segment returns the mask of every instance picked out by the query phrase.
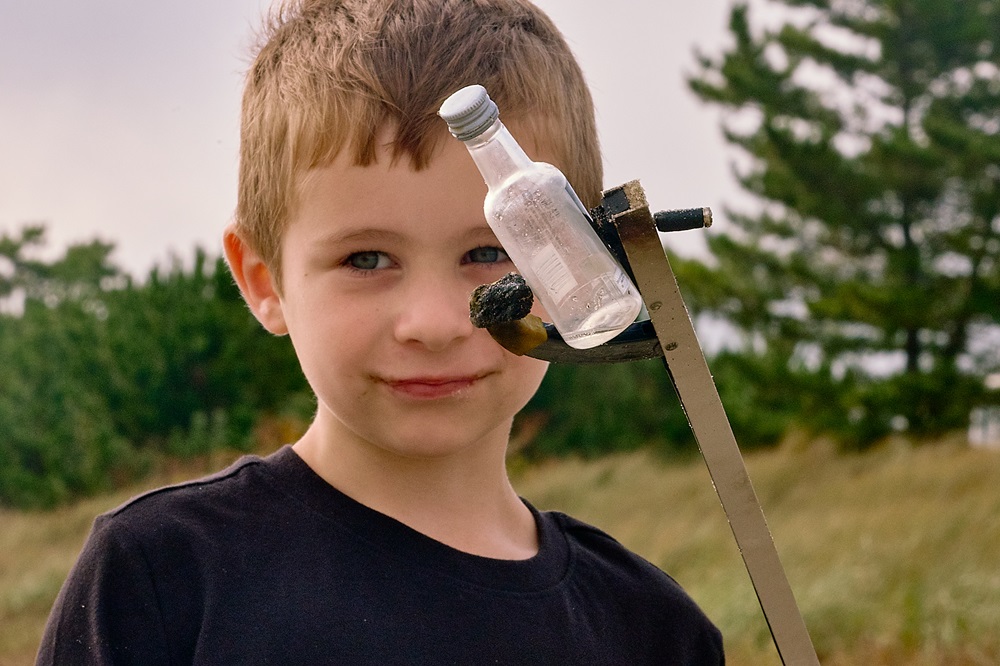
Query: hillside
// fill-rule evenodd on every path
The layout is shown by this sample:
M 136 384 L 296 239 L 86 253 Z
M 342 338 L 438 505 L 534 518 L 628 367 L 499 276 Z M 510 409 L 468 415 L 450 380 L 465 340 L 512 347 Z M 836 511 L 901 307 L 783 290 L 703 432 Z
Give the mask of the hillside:
M 839 456 L 821 444 L 795 445 L 748 455 L 748 466 L 788 575 L 824 664 L 992 664 L 1000 661 L 1000 453 L 967 449 L 959 440 L 914 449 L 904 443 L 891 443 L 861 456 Z M 601 527 L 675 576 L 723 630 L 732 664 L 779 664 L 760 610 L 702 461 L 668 462 L 640 452 L 590 461 L 559 460 L 530 465 L 512 460 L 513 476 L 520 492 L 541 508 L 564 510 Z M 0 512 L 0 666 L 30 663 L 50 605 L 95 516 L 144 488 L 216 469 L 229 461 L 224 455 L 214 459 L 163 470 L 140 487 L 80 502 L 49 513 Z

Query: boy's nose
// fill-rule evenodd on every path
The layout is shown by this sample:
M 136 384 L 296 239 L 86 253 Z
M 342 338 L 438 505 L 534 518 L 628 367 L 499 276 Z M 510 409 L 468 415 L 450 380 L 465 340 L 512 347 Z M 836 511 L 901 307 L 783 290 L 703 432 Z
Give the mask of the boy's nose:
M 430 280 L 415 283 L 402 294 L 395 325 L 395 333 L 397 340 L 403 343 L 415 342 L 432 351 L 442 351 L 455 341 L 468 337 L 476 330 L 470 319 L 468 303 L 471 291 L 464 282 L 459 284 L 443 280 Z

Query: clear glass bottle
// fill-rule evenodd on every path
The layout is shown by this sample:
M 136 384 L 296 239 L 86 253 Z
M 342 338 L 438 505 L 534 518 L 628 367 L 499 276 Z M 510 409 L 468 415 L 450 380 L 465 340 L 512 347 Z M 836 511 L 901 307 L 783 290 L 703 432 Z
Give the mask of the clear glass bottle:
M 484 210 L 487 222 L 568 345 L 581 349 L 594 347 L 616 336 L 634 321 L 643 305 L 638 291 L 601 241 L 592 227 L 586 210 L 561 171 L 549 164 L 531 160 L 499 119 L 498 108 L 481 85 L 472 85 L 451 95 L 440 108 L 439 115 L 446 120 L 453 135 L 465 143 L 488 187 Z

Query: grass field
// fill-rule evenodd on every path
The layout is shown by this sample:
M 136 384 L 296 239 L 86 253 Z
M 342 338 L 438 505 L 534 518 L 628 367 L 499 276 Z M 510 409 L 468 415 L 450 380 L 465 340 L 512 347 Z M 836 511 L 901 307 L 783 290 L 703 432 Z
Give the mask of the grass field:
M 858 456 L 838 456 L 823 444 L 788 444 L 779 450 L 748 454 L 747 465 L 805 619 L 823 664 L 1000 664 L 1000 453 L 969 449 L 959 440 L 915 449 L 899 441 Z M 722 510 L 701 460 L 666 462 L 641 452 L 590 461 L 564 460 L 532 465 L 511 461 L 518 490 L 540 508 L 563 510 L 603 528 L 677 578 L 723 630 L 730 664 L 780 664 Z M 90 499 L 49 513 L 0 512 L 0 666 L 31 663 L 49 607 L 96 514 L 119 503 L 143 487 Z M 225 465 L 226 455 L 159 472 L 145 487 L 176 480 Z

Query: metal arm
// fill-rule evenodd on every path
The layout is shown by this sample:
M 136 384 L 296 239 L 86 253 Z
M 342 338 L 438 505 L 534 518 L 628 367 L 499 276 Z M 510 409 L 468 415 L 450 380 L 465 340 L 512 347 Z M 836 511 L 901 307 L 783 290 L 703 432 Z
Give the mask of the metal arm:
M 663 353 L 665 365 L 707 466 L 757 595 L 782 663 L 798 665 L 820 664 L 782 566 L 716 387 L 668 260 L 665 254 L 641 187 L 636 180 L 616 189 L 615 196 L 623 195 L 625 202 L 609 212 L 639 289 L 642 294 Z

